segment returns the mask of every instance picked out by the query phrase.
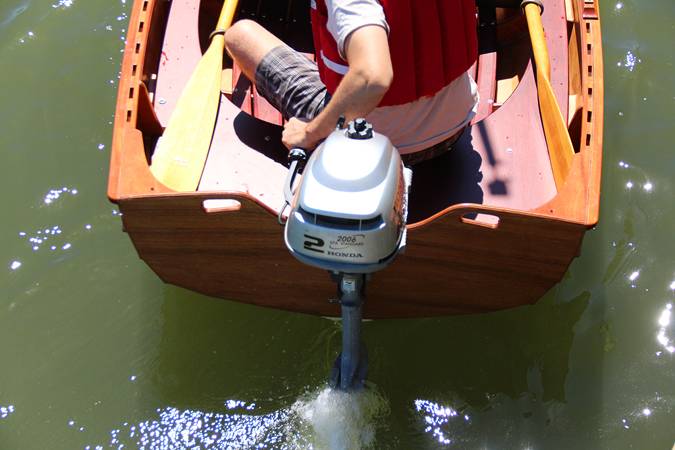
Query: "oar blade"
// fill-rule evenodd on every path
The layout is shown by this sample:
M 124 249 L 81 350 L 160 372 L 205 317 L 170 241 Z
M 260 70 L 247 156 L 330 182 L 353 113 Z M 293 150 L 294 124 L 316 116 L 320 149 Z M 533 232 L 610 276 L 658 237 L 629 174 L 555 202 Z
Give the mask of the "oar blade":
M 566 124 L 549 80 L 538 70 L 537 82 L 539 101 L 541 116 L 554 178 L 557 190 L 561 190 L 571 167 L 575 152 L 567 129 Z
M 224 38 L 220 35 L 215 36 L 184 89 L 161 139 L 157 146 L 152 158 L 151 171 L 158 180 L 168 187 L 177 191 L 193 191 L 197 189 L 209 150 L 219 106 L 224 46 Z
M 548 50 L 541 18 L 542 8 L 534 2 L 523 1 L 537 71 L 537 86 L 540 111 L 555 183 L 558 191 L 562 189 L 571 166 L 574 154 L 574 150 L 565 121 L 550 83 L 550 64 Z

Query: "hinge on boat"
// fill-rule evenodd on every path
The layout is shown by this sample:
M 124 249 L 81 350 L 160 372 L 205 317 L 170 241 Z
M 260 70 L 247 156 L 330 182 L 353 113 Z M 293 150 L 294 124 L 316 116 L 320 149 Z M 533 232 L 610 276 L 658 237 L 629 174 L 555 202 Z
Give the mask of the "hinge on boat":
M 584 0 L 583 5 L 583 19 L 589 20 L 598 20 L 597 3 L 596 5 L 597 0 Z

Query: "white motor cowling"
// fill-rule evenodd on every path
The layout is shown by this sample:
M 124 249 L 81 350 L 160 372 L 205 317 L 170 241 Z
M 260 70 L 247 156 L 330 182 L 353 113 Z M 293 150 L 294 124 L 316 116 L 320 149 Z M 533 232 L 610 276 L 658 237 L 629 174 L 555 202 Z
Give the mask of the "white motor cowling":
M 408 191 L 411 180 L 411 171 L 403 166 L 399 153 L 386 136 L 376 133 L 363 118 L 349 123 L 348 129 L 337 129 L 316 149 L 307 163 L 292 201 L 285 229 L 285 241 L 288 248 L 295 257 L 304 263 L 335 272 L 354 273 L 372 273 L 388 265 L 405 245 Z M 296 174 L 289 174 L 288 184 L 292 184 Z

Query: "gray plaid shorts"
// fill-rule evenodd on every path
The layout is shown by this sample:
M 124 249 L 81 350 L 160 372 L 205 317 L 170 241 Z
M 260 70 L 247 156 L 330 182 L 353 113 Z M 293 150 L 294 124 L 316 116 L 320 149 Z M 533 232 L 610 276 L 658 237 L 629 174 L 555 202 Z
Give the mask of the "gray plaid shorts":
M 285 120 L 295 117 L 309 122 L 320 113 L 328 103 L 331 97 L 320 78 L 317 65 L 302 54 L 285 45 L 281 45 L 273 49 L 263 57 L 256 70 L 255 77 L 256 89 L 267 101 L 281 112 Z M 427 149 L 410 154 L 402 155 L 402 159 L 406 165 L 414 165 L 433 158 L 445 153 L 451 149 L 465 129 L 464 129 L 449 138 Z
M 308 121 L 313 119 L 324 109 L 330 98 L 326 88 L 320 78 L 317 65 L 302 54 L 285 45 L 281 45 L 273 49 L 263 57 L 256 70 L 255 81 L 257 91 L 272 105 L 280 111 L 285 119 L 295 117 Z

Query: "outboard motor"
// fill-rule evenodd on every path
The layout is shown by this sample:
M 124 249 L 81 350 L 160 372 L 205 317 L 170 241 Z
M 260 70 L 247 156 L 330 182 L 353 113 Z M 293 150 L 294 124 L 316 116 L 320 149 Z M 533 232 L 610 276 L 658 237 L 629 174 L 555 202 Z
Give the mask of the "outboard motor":
M 294 149 L 289 155 L 291 165 L 285 188 L 286 202 L 292 206 L 285 227 L 285 242 L 291 254 L 303 263 L 329 271 L 338 285 L 338 299 L 342 307 L 343 349 L 335 364 L 330 384 L 345 390 L 362 387 L 367 368 L 366 353 L 360 342 L 361 313 L 367 279 L 373 273 L 386 267 L 405 246 L 408 194 L 412 172 L 403 166 L 399 153 L 386 136 L 376 133 L 365 119 L 356 119 L 345 129 L 336 129 L 314 152 L 305 167 L 299 186 L 295 187 L 295 181 L 306 159 L 304 150 Z

